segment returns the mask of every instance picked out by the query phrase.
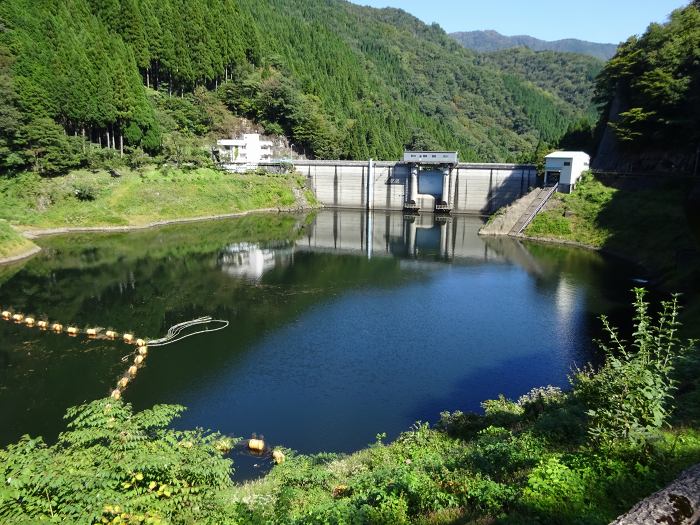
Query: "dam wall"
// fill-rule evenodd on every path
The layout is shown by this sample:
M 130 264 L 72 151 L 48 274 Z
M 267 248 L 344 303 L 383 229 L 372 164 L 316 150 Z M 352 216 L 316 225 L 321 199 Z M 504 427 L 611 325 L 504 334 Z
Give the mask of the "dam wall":
M 415 202 L 420 211 L 431 212 L 435 210 L 435 206 L 440 200 L 450 202 L 451 213 L 489 214 L 521 197 L 537 184 L 536 167 L 532 165 L 459 163 L 447 170 L 421 169 L 418 173 L 418 189 Z M 387 210 L 404 210 L 410 190 L 412 164 L 403 162 L 316 160 L 295 160 L 293 164 L 296 171 L 306 177 L 308 185 L 320 203 L 327 207 Z M 262 167 L 274 167 L 263 163 Z

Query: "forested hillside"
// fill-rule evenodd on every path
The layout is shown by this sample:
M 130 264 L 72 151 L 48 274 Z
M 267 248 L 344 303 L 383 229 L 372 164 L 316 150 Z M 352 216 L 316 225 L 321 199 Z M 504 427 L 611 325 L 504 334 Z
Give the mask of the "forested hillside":
M 602 60 L 607 60 L 615 54 L 617 46 L 615 44 L 597 43 L 575 39 L 566 39 L 551 41 L 542 40 L 527 35 L 505 36 L 493 30 L 458 32 L 449 34 L 467 48 L 479 52 L 487 52 L 524 47 L 534 51 L 551 51 L 584 54 Z
M 700 152 L 700 1 L 696 0 L 689 5 L 672 13 L 666 24 L 652 24 L 641 37 L 632 36 L 620 46 L 619 51 L 606 65 L 597 83 L 596 96 L 599 103 L 605 106 L 602 125 L 605 130 L 597 163 L 599 167 L 628 171 L 696 171 Z
M 597 120 L 598 110 L 593 101 L 595 79 L 604 66 L 604 61 L 581 54 L 550 51 L 534 51 L 524 47 L 479 54 L 477 64 L 492 65 L 505 72 L 527 80 L 568 104 L 592 121 Z
M 498 161 L 528 159 L 539 141 L 555 142 L 581 114 L 567 99 L 557 100 L 516 71 L 505 75 L 453 41 L 437 25 L 429 26 L 400 10 L 363 8 L 341 0 L 54 0 L 50 1 L 6 0 L 0 4 L 0 166 L 4 173 L 31 169 L 44 174 L 61 173 L 108 156 L 105 150 L 143 159 L 146 155 L 162 159 L 207 157 L 196 139 L 216 128 L 214 121 L 227 109 L 258 122 L 271 134 L 286 134 L 297 146 L 318 157 L 397 159 L 405 146 L 457 149 L 465 160 Z

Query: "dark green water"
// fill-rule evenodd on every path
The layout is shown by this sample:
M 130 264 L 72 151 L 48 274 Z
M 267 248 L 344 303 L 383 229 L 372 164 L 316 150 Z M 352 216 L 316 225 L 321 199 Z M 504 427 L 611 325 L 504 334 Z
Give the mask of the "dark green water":
M 65 323 L 112 328 L 158 338 L 173 324 L 204 315 L 230 320 L 230 328 L 151 350 L 145 367 L 124 395 L 137 409 L 159 403 L 178 403 L 189 407 L 178 427 L 199 426 L 238 436 L 262 435 L 270 442 L 306 452 L 355 450 L 367 445 L 382 431 L 392 438 L 418 420 L 436 420 L 441 410 L 478 410 L 480 401 L 503 393 L 514 398 L 539 385 L 566 385 L 571 365 L 595 358 L 590 340 L 598 334 L 598 314 L 626 315 L 635 270 L 585 250 L 543 245 L 525 245 L 511 239 L 483 239 L 476 236 L 482 220 L 470 216 L 435 222 L 432 218 L 406 219 L 400 214 L 321 211 L 316 217 L 274 215 L 176 226 L 140 232 L 43 238 L 44 252 L 22 265 L 0 268 L 0 305 Z M 56 335 L 0 321 L 0 444 L 4 445 L 27 433 L 55 440 L 67 407 L 107 395 L 126 367 L 122 360 L 132 349 L 120 343 Z M 241 475 L 250 476 L 254 469 L 241 458 Z

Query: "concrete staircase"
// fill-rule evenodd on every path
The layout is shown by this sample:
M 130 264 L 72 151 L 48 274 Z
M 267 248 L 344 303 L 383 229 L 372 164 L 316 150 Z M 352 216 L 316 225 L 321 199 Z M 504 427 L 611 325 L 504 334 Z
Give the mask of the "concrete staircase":
M 539 193 L 533 198 L 524 212 L 511 228 L 509 234 L 514 236 L 522 234 L 525 229 L 532 221 L 539 211 L 543 208 L 546 203 L 557 190 L 557 184 L 539 189 Z

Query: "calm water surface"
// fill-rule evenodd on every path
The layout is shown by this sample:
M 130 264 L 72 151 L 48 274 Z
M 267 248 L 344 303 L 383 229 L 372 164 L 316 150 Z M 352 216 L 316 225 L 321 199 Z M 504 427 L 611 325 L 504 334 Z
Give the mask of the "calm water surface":
M 595 358 L 590 340 L 598 334 L 598 314 L 626 314 L 635 270 L 588 251 L 478 237 L 479 217 L 405 218 L 398 214 L 323 211 L 312 217 L 275 215 L 184 225 L 131 233 L 63 236 L 43 239 L 44 252 L 22 265 L 0 268 L 0 305 L 54 320 L 134 331 L 141 336 L 160 337 L 173 324 L 207 314 L 232 322 L 228 329 L 152 350 L 146 365 L 124 397 L 138 409 L 158 403 L 179 403 L 189 408 L 176 425 L 184 429 L 199 426 L 238 436 L 263 435 L 267 441 L 306 452 L 357 450 L 385 431 L 390 439 L 418 420 L 435 421 L 442 410 L 478 410 L 481 400 L 503 393 L 514 398 L 538 385 L 566 385 L 571 366 Z M 67 407 L 107 395 L 126 367 L 122 359 L 131 349 L 120 343 L 59 336 L 0 322 L 0 445 L 10 443 L 26 433 L 55 439 Z M 242 477 L 253 475 L 255 459 L 237 458 Z

